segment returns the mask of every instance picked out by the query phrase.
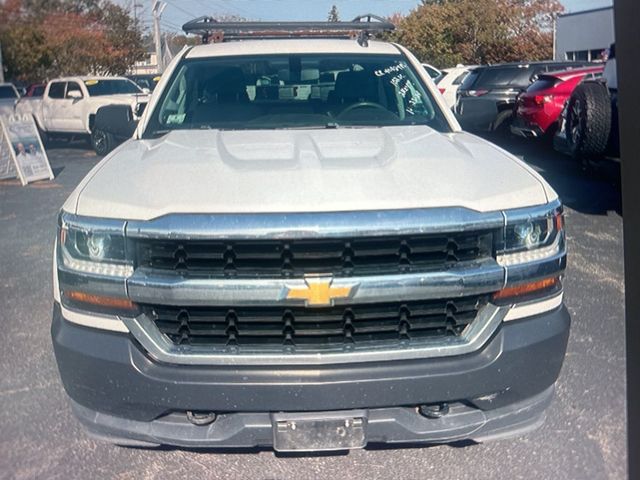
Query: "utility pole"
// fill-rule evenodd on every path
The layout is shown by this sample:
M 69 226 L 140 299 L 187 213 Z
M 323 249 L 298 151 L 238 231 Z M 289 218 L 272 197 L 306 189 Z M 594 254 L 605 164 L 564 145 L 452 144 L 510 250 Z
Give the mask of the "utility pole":
M 164 69 L 162 54 L 162 49 L 160 25 L 160 19 L 163 12 L 167 5 L 167 4 L 158 0 L 152 0 L 153 31 L 157 62 L 158 73 L 161 74 Z
M 553 45 L 552 49 L 553 51 L 552 56 L 552 60 L 556 60 L 557 38 L 557 13 L 553 11 L 552 16 L 552 25 Z
M 0 46 L 0 83 L 4 83 L 4 69 L 2 57 L 2 52 L 1 43 Z
M 131 9 L 133 16 L 134 20 L 134 24 L 136 32 L 140 31 L 139 30 L 138 17 L 137 10 L 143 7 L 142 6 L 137 0 L 132 0 L 132 4 Z

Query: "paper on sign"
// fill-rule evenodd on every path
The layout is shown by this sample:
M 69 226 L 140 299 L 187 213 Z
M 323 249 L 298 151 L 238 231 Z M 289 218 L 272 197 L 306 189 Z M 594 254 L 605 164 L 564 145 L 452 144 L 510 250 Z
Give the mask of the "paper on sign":
M 53 179 L 54 176 L 36 126 L 32 116 L 28 115 L 12 115 L 2 117 L 1 121 L 4 140 L 9 146 L 9 152 L 13 159 L 14 166 L 23 185 L 35 181 L 45 179 Z
M 0 125 L 0 180 L 4 179 L 15 178 L 18 176 L 15 168 L 13 159 L 11 153 L 11 149 L 10 145 L 4 135 Z

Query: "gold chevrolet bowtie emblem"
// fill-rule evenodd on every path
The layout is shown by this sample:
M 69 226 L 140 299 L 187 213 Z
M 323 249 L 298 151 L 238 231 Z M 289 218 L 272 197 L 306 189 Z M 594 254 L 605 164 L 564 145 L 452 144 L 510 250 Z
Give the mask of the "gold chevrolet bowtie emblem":
M 337 286 L 332 286 L 333 278 L 329 276 L 309 275 L 305 277 L 305 286 L 287 286 L 286 299 L 296 300 L 305 300 L 305 305 L 314 307 L 329 306 L 333 305 L 335 299 L 349 297 L 355 285 L 354 284 Z

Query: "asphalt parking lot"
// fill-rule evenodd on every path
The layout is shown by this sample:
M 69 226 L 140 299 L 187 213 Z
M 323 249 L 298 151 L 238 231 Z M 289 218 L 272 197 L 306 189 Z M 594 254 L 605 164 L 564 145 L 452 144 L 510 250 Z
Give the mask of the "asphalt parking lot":
M 48 151 L 56 180 L 23 187 L 16 181 L 0 181 L 0 314 L 3 329 L 0 367 L 0 478 L 88 479 L 93 478 L 245 478 L 270 479 L 317 478 L 356 478 L 521 479 L 626 479 L 626 445 L 623 254 L 620 197 L 614 169 L 591 176 L 583 175 L 570 160 L 541 146 L 512 139 L 502 145 L 535 167 L 556 188 L 566 205 L 569 252 L 565 299 L 573 320 L 567 357 L 557 387 L 557 393 L 544 426 L 528 436 L 479 445 L 365 449 L 346 454 L 279 456 L 270 451 L 196 451 L 164 448 L 155 450 L 122 448 L 89 440 L 71 414 L 56 368 L 49 333 L 52 306 L 51 283 L 51 258 L 57 211 L 71 190 L 99 160 L 84 144 L 61 145 Z

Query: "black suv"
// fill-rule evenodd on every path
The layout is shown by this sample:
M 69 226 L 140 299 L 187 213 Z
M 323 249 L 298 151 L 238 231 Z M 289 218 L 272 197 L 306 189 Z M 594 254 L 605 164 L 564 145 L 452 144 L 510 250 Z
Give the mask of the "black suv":
M 454 112 L 463 129 L 474 131 L 503 131 L 508 132 L 517 96 L 522 92 L 542 73 L 580 67 L 591 64 L 584 62 L 549 62 L 513 63 L 477 67 L 469 73 L 458 90 Z

